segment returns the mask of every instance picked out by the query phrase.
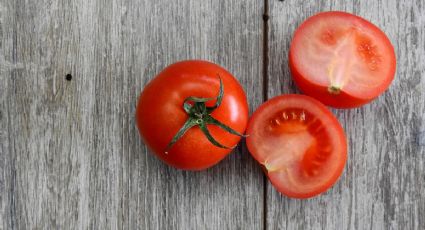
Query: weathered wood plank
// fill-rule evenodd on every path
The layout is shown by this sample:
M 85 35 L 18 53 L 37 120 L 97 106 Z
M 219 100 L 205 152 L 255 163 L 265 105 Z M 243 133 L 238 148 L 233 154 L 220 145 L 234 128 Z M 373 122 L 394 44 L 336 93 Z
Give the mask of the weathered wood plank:
M 296 200 L 283 197 L 272 188 L 271 184 L 267 184 L 267 229 L 425 229 L 425 201 L 425 173 L 424 169 L 425 147 L 422 141 L 425 128 L 425 83 L 422 77 L 425 71 L 425 15 L 425 5 L 423 1 L 405 1 L 389 0 L 367 1 L 300 1 L 292 0 L 280 1 L 270 0 L 270 11 L 269 56 L 270 59 L 268 92 L 269 98 L 284 93 L 298 93 L 291 79 L 287 64 L 288 49 L 295 28 L 308 17 L 320 11 L 333 10 L 341 10 L 355 13 L 371 21 L 383 29 L 394 44 L 398 59 L 396 79 L 388 91 L 371 104 L 358 109 L 346 110 L 333 110 L 345 128 L 349 144 L 349 158 L 343 175 L 339 182 L 326 194 L 310 200 Z
M 202 172 L 181 172 L 165 166 L 150 154 L 139 138 L 134 121 L 135 107 L 138 95 L 145 84 L 166 65 L 179 60 L 192 58 L 207 59 L 224 66 L 238 78 L 246 89 L 252 109 L 261 103 L 262 13 L 262 1 L 172 1 L 94 0 L 60 1 L 0 0 L 0 165 L 0 229 L 61 229 L 70 228 L 87 229 L 260 229 L 263 223 L 263 180 L 260 169 L 242 147 L 216 167 Z M 69 72 L 73 77 L 71 81 L 64 80 Z

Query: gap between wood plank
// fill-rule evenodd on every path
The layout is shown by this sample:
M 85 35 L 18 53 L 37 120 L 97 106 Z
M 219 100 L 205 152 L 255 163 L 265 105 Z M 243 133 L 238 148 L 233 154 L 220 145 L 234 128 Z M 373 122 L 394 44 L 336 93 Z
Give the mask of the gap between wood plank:
M 268 51 L 268 33 L 269 9 L 268 0 L 264 0 L 263 23 L 263 67 L 262 65 L 263 71 L 263 102 L 267 101 L 268 99 L 268 83 L 269 79 L 268 74 L 268 66 L 269 62 Z M 268 180 L 265 174 L 263 172 L 263 230 L 267 230 L 267 184 Z

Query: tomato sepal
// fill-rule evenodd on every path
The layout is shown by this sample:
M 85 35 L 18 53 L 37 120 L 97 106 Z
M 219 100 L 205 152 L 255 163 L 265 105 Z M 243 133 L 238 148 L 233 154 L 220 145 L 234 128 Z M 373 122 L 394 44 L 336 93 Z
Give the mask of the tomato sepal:
M 218 76 L 220 83 L 219 92 L 217 97 L 211 98 L 204 98 L 191 96 L 186 98 L 183 104 L 183 108 L 189 117 L 181 128 L 174 136 L 167 146 L 164 154 L 168 154 L 168 150 L 191 128 L 195 126 L 198 126 L 207 139 L 214 145 L 221 148 L 228 149 L 232 149 L 237 146 L 230 147 L 223 145 L 214 138 L 208 130 L 207 125 L 215 125 L 226 131 L 230 133 L 241 137 L 245 137 L 244 135 L 236 131 L 230 127 L 224 124 L 218 120 L 212 117 L 211 114 L 215 109 L 219 107 L 222 101 L 224 94 L 224 87 L 220 76 Z M 212 107 L 207 107 L 205 103 L 212 100 L 216 100 L 216 103 Z

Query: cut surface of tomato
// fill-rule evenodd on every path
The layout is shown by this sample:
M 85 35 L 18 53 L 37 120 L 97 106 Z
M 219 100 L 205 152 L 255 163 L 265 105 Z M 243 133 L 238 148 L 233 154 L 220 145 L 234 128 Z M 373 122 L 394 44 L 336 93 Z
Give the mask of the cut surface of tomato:
M 296 30 L 291 44 L 289 58 L 291 72 L 296 83 L 302 91 L 328 105 L 343 108 L 357 107 L 370 101 L 378 96 L 388 88 L 394 77 L 395 72 L 396 60 L 393 46 L 385 34 L 377 27 L 368 21 L 355 15 L 343 12 L 323 12 L 309 18 Z
M 347 146 L 344 132 L 338 121 L 326 107 L 318 101 L 310 97 L 301 95 L 282 95 L 274 98 L 266 102 L 258 108 L 251 118 L 248 125 L 246 142 L 250 153 L 263 166 L 268 177 L 277 190 L 287 196 L 297 198 L 308 198 L 319 194 L 325 191 L 335 183 L 343 171 L 347 156 Z

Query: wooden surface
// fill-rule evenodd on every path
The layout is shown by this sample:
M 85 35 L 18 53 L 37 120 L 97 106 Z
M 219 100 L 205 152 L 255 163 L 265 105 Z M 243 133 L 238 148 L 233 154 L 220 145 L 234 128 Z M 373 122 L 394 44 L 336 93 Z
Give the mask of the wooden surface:
M 335 1 L 267 0 L 198 1 L 194 0 L 158 1 L 140 0 L 90 0 L 62 1 L 0 0 L 0 229 L 425 229 L 425 83 L 422 77 L 425 71 L 425 2 L 418 0 Z M 139 138 L 134 121 L 135 103 L 144 85 L 167 65 L 182 59 L 206 59 L 222 65 L 238 78 L 246 90 L 252 112 L 263 100 L 280 94 L 297 92 L 290 78 L 287 65 L 287 52 L 294 29 L 306 18 L 314 13 L 331 9 L 353 12 L 370 20 L 384 30 L 394 44 L 398 58 L 397 75 L 389 91 L 371 104 L 352 110 L 333 110 L 345 128 L 349 143 L 349 160 L 342 177 L 335 187 L 320 197 L 304 201 L 289 199 L 278 194 L 264 178 L 260 168 L 250 156 L 243 141 L 235 152 L 215 167 L 202 172 L 184 172 L 167 167 L 153 156 Z M 72 81 L 65 80 L 66 74 L 72 74 Z M 264 10 L 270 17 L 264 24 Z

